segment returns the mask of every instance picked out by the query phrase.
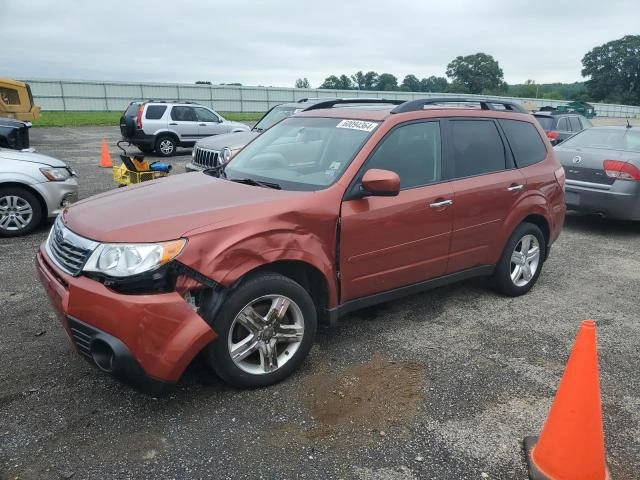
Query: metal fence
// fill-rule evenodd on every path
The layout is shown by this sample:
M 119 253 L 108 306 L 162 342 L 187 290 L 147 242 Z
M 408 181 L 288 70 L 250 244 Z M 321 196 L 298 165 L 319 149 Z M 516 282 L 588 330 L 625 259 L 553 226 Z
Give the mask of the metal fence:
M 112 82 L 72 81 L 58 80 L 25 79 L 31 86 L 34 99 L 44 110 L 55 111 L 123 111 L 131 100 L 176 100 L 197 102 L 223 112 L 263 112 L 280 103 L 315 97 L 369 97 L 412 100 L 417 98 L 451 96 L 457 96 L 452 94 L 415 92 L 391 92 L 347 90 L 306 89 L 220 85 Z M 640 118 L 640 107 L 623 105 L 593 103 L 598 116 Z M 544 107 L 566 105 L 568 101 L 540 99 L 474 95 L 463 96 L 489 100 L 510 100 L 524 104 L 528 109 Z

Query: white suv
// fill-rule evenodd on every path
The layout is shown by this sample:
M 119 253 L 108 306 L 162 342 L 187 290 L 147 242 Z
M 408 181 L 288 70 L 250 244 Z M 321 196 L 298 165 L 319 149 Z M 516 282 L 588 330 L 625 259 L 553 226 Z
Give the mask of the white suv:
M 189 102 L 155 101 L 135 101 L 130 103 L 120 119 L 120 127 L 123 139 L 135 145 L 144 153 L 150 153 L 154 151 L 160 156 L 167 157 L 174 154 L 178 146 L 185 147 L 192 147 L 198 139 L 214 135 L 236 132 L 250 131 L 250 127 L 241 123 L 226 120 L 218 113 L 207 107 Z

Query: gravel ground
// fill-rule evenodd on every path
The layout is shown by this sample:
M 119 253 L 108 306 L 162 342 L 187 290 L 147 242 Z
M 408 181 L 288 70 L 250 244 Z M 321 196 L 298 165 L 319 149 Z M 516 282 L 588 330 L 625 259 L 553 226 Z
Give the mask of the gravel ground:
M 257 479 L 527 479 L 521 440 L 540 431 L 579 325 L 585 317 L 597 320 L 607 456 L 613 479 L 636 479 L 640 470 L 640 364 L 637 353 L 640 342 L 640 225 L 571 214 L 536 287 L 526 296 L 512 299 L 493 294 L 482 281 L 471 281 L 357 312 L 342 320 L 335 329 L 320 332 L 307 362 L 299 372 L 277 386 L 246 392 L 225 386 L 196 361 L 170 397 L 156 399 L 140 394 L 94 369 L 76 354 L 58 322 L 35 275 L 34 254 L 48 227 L 22 239 L 0 239 L 0 479 L 244 478 Z M 40 152 L 63 158 L 79 172 L 82 198 L 114 187 L 108 170 L 98 168 L 101 138 L 106 138 L 115 159 L 118 128 L 51 128 L 32 131 L 32 145 Z M 177 173 L 183 170 L 189 150 L 171 160 Z

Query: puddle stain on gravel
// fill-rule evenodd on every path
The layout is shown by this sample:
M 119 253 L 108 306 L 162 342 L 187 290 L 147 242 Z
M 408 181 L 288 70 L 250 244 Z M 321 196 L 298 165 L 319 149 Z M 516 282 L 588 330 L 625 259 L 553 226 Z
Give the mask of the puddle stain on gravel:
M 349 430 L 381 430 L 388 427 L 405 425 L 416 415 L 424 397 L 422 390 L 422 384 L 426 368 L 423 364 L 404 362 L 390 362 L 375 354 L 371 361 L 360 365 L 353 366 L 336 373 L 319 373 L 307 378 L 304 402 L 316 423 L 316 428 L 308 432 L 309 438 L 319 438 L 337 433 L 345 427 Z

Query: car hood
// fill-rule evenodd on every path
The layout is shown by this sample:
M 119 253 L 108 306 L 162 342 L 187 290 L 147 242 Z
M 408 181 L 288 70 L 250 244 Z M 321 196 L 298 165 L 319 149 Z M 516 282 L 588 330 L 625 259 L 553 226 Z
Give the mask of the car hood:
M 250 130 L 251 127 L 250 127 L 246 124 L 245 123 L 227 120 L 226 119 L 224 124 L 233 128 L 241 128 L 247 131 Z
M 7 149 L 0 148 L 0 162 L 4 159 L 17 161 L 21 161 L 42 164 L 54 167 L 65 167 L 67 166 L 63 161 L 43 154 L 32 152 Z
M 284 191 L 241 184 L 212 177 L 203 172 L 178 175 L 110 191 L 78 202 L 63 211 L 62 220 L 67 227 L 76 233 L 87 238 L 102 242 L 140 243 L 165 241 L 187 236 L 190 231 L 207 227 L 213 229 L 231 224 L 243 222 L 251 216 L 266 214 L 279 208 L 276 204 L 289 205 L 292 198 L 308 194 L 308 192 Z
M 197 141 L 196 146 L 197 147 L 219 151 L 226 147 L 233 151 L 243 147 L 257 136 L 260 134 L 258 132 L 250 131 L 245 132 L 240 132 L 217 135 L 203 138 Z

